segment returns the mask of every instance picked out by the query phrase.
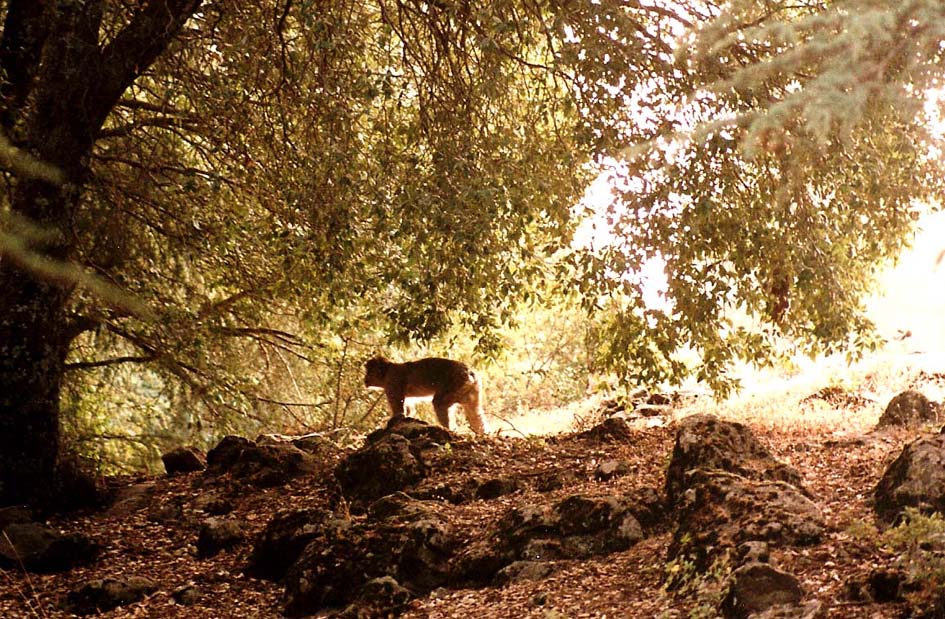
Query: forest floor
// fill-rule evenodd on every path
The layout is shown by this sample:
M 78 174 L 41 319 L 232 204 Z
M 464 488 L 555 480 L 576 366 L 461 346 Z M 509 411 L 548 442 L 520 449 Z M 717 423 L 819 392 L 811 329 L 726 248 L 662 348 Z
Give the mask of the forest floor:
M 873 490 L 886 467 L 922 430 L 871 432 L 888 399 L 911 387 L 940 402 L 945 391 L 945 375 L 912 367 L 889 372 L 880 364 L 851 380 L 820 372 L 820 383 L 750 392 L 724 405 L 702 398 L 678 404 L 662 425 L 636 428 L 631 440 L 593 443 L 566 433 L 542 437 L 493 436 L 473 443 L 494 456 L 495 476 L 538 475 L 566 470 L 577 474 L 577 484 L 542 494 L 528 488 L 490 500 L 476 500 L 450 507 L 450 522 L 471 531 L 487 528 L 511 507 L 560 499 L 579 492 L 618 494 L 643 486 L 662 488 L 675 434 L 675 421 L 685 415 L 707 411 L 748 425 L 775 457 L 801 471 L 805 485 L 824 512 L 830 530 L 818 546 L 772 550 L 772 562 L 799 577 L 807 598 L 821 601 L 826 617 L 840 619 L 892 619 L 902 616 L 906 603 L 866 603 L 849 598 L 847 584 L 878 568 L 898 567 L 898 555 L 887 548 L 876 528 L 871 505 Z M 253 541 L 277 511 L 315 506 L 326 500 L 317 480 L 303 476 L 279 488 L 248 491 L 235 502 L 232 515 L 247 523 L 248 542 L 209 558 L 196 557 L 197 517 L 163 524 L 148 518 L 148 509 L 89 512 L 54 518 L 49 523 L 62 531 L 86 534 L 104 548 L 101 557 L 91 565 L 56 574 L 29 574 L 21 570 L 0 570 L 0 618 L 67 618 L 59 603 L 67 593 L 90 579 L 141 575 L 158 583 L 159 590 L 142 601 L 103 613 L 101 617 L 234 618 L 281 617 L 282 586 L 242 575 Z M 558 562 L 556 571 L 544 579 L 478 589 L 441 589 L 411 602 L 402 616 L 410 618 L 651 618 L 714 617 L 722 585 L 711 577 L 693 580 L 687 591 L 670 593 L 663 586 L 670 533 L 669 527 L 625 551 L 587 560 Z M 125 485 L 147 488 L 152 505 L 192 500 L 201 493 L 199 472 L 171 477 L 127 479 Z M 624 459 L 631 473 L 606 482 L 596 481 L 591 473 L 602 460 Z M 172 594 L 190 585 L 199 593 L 195 603 L 181 607 Z

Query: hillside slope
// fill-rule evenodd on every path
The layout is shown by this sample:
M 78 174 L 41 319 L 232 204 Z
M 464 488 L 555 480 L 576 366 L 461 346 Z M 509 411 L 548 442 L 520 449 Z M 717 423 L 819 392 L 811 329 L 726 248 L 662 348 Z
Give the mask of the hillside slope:
M 332 473 L 348 453 L 321 446 L 305 471 L 289 480 L 269 479 L 260 484 L 236 470 L 190 473 L 153 479 L 126 480 L 116 488 L 116 503 L 104 510 L 55 518 L 48 523 L 57 530 L 86 535 L 101 551 L 90 563 L 52 574 L 29 573 L 18 567 L 0 568 L 0 617 L 71 617 L 61 606 L 70 593 L 93 579 L 145 576 L 154 584 L 144 598 L 101 614 L 106 617 L 282 617 L 284 588 L 280 583 L 244 575 L 256 542 L 275 515 L 306 509 L 353 513 L 352 523 L 364 520 L 356 503 L 344 498 Z M 490 438 L 474 440 L 457 435 L 429 457 L 418 495 L 443 498 L 436 509 L 457 540 L 488 539 L 488 532 L 512 511 L 559 503 L 573 496 L 625 497 L 663 488 L 677 423 L 669 418 L 665 426 L 634 429 L 625 434 L 595 431 L 542 438 Z M 897 556 L 881 548 L 871 509 L 872 492 L 887 465 L 919 431 L 860 432 L 804 423 L 794 425 L 750 423 L 755 434 L 777 460 L 797 468 L 809 493 L 824 513 L 827 533 L 818 545 L 773 550 L 771 561 L 799 578 L 806 598 L 821 601 L 823 617 L 884 619 L 902 616 L 911 606 L 903 599 L 881 604 L 852 598 L 849 590 L 876 570 L 897 570 Z M 721 583 L 711 578 L 691 578 L 671 593 L 663 586 L 668 568 L 667 555 L 672 536 L 672 515 L 664 515 L 661 521 L 648 524 L 643 539 L 627 548 L 581 559 L 552 560 L 537 578 L 518 577 L 501 586 L 440 586 L 406 603 L 397 613 L 412 618 L 481 617 L 663 617 L 712 616 L 721 596 Z M 206 549 L 199 536 L 211 517 L 235 522 L 235 534 L 218 548 Z

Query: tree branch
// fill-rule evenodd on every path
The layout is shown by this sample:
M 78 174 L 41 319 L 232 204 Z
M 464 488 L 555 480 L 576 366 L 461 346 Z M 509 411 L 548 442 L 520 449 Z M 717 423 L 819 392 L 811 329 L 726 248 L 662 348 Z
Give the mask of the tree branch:
M 126 363 L 142 363 L 152 361 L 156 359 L 156 355 L 149 355 L 147 356 L 127 356 L 95 361 L 91 361 L 67 363 L 63 366 L 66 371 L 76 370 L 90 369 Z
M 51 30 L 50 26 L 51 20 L 48 12 L 52 4 L 35 0 L 10 0 L 0 41 L 0 72 L 5 78 L 0 85 L 0 104 L 2 108 L 0 115 L 0 125 L 8 129 L 12 127 L 14 120 L 14 111 L 20 107 L 27 97 L 34 72 L 40 61 L 42 49 Z

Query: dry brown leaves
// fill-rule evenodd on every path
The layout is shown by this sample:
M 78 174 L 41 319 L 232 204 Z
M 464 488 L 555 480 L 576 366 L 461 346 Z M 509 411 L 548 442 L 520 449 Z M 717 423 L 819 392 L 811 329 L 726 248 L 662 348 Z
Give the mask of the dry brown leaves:
M 62 530 L 87 534 L 105 548 L 99 562 L 64 574 L 29 575 L 17 570 L 0 570 L 0 618 L 67 618 L 57 603 L 68 591 L 91 579 L 135 574 L 149 577 L 160 584 L 159 591 L 143 601 L 105 613 L 108 618 L 207 618 L 280 617 L 281 588 L 277 584 L 244 577 L 241 572 L 251 548 L 250 541 L 204 561 L 196 558 L 195 543 L 202 514 L 187 514 L 180 521 L 162 524 L 148 521 L 146 509 L 122 517 L 99 513 L 67 516 L 50 523 Z M 892 619 L 902 610 L 895 605 L 853 604 L 846 599 L 844 583 L 894 559 L 879 552 L 874 543 L 850 532 L 859 523 L 873 521 L 869 507 L 872 491 L 885 466 L 911 437 L 903 433 L 861 438 L 822 436 L 816 429 L 788 430 L 755 427 L 756 432 L 777 457 L 801 470 L 806 485 L 826 513 L 831 532 L 820 546 L 772 553 L 779 566 L 800 576 L 809 597 L 820 599 L 831 619 Z M 563 561 L 547 579 L 478 590 L 438 590 L 411 603 L 405 618 L 617 618 L 685 617 L 702 601 L 693 595 L 675 598 L 661 589 L 669 533 L 663 531 L 627 551 L 586 561 Z M 575 484 L 542 494 L 531 488 L 490 501 L 475 501 L 449 508 L 450 520 L 472 537 L 483 532 L 511 506 L 556 500 L 578 492 L 621 493 L 643 485 L 661 488 L 673 441 L 672 427 L 637 431 L 629 442 L 596 443 L 569 438 L 541 440 L 489 439 L 481 448 L 491 452 L 487 466 L 475 470 L 476 476 L 541 476 L 569 470 L 576 480 Z M 315 479 L 298 479 L 281 488 L 267 490 L 247 489 L 236 501 L 233 516 L 247 521 L 250 536 L 258 534 L 277 510 L 311 507 L 326 500 Z M 185 499 L 185 505 L 202 490 L 194 485 L 200 473 L 155 481 L 154 503 Z M 630 464 L 631 474 L 606 482 L 593 481 L 592 472 L 601 460 L 623 458 Z M 191 583 L 202 595 L 197 603 L 183 607 L 174 602 L 172 592 Z M 443 468 L 443 482 L 458 481 L 471 474 L 467 467 Z

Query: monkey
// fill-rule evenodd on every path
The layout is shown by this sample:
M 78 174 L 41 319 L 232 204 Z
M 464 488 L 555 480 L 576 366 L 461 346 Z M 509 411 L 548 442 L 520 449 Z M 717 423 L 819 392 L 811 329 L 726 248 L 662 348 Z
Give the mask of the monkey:
M 445 428 L 449 429 L 449 408 L 455 404 L 461 405 L 472 431 L 480 435 L 488 432 L 481 406 L 481 382 L 476 373 L 463 363 L 445 358 L 428 358 L 402 363 L 392 362 L 383 357 L 379 356 L 366 361 L 364 383 L 367 388 L 384 389 L 393 418 L 405 415 L 405 398 L 433 396 L 432 404 L 438 421 Z

